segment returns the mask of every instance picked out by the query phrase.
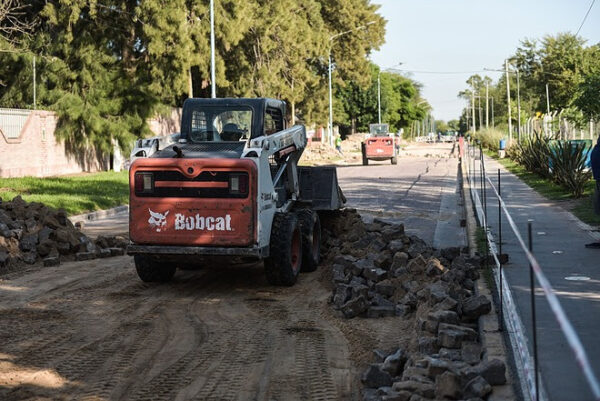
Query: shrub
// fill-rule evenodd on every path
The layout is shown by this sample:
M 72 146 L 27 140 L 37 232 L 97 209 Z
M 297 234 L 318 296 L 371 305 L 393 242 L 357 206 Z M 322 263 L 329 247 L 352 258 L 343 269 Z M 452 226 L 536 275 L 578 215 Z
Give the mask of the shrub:
M 552 177 L 555 182 L 569 190 L 573 196 L 578 198 L 582 196 L 587 183 L 591 178 L 591 172 L 586 166 L 586 151 L 589 146 L 585 143 L 573 143 L 565 141 L 560 141 L 552 145 L 552 153 L 550 158 L 552 166 Z
M 491 128 L 487 129 L 483 129 L 475 132 L 473 136 L 474 140 L 479 140 L 483 147 L 495 151 L 499 150 L 499 144 L 500 140 L 504 138 L 503 132 L 496 129 Z
M 514 160 L 525 167 L 529 171 L 533 172 L 545 178 L 551 178 L 551 175 L 549 163 L 551 155 L 550 144 L 551 138 L 545 136 L 536 131 L 533 136 L 525 139 L 515 145 L 517 148 L 511 151 L 515 158 Z

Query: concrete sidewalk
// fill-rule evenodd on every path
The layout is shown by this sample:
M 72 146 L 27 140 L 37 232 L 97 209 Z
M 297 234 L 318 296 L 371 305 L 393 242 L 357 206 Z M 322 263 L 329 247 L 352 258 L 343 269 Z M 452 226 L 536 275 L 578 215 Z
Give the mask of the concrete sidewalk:
M 502 196 L 513 219 L 517 225 L 522 237 L 527 241 L 527 223 L 529 219 L 533 220 L 533 252 L 541 267 L 555 291 L 565 311 L 581 340 L 596 374 L 600 374 L 600 250 L 586 249 L 583 244 L 593 241 L 597 234 L 582 224 L 570 213 L 563 209 L 555 202 L 548 200 L 533 190 L 494 160 L 486 158 L 486 171 L 496 186 L 498 169 L 501 169 Z M 587 383 L 539 285 L 536 285 L 536 301 L 538 353 L 542 384 L 549 399 L 553 401 L 581 401 L 594 399 Z M 505 266 L 504 271 L 515 301 L 518 313 L 523 323 L 530 352 L 533 356 L 532 341 L 532 330 L 528 263 L 503 214 L 502 218 L 503 242 L 503 253 L 509 254 L 511 260 Z M 487 208 L 488 224 L 496 241 L 498 241 L 498 203 L 492 189 L 487 189 Z

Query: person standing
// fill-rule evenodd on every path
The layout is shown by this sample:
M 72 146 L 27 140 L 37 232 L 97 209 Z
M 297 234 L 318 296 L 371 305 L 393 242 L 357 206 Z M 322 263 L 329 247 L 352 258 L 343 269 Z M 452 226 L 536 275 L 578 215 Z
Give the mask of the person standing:
M 596 215 L 600 216 L 600 136 L 597 142 L 591 153 L 591 165 L 593 177 L 595 181 L 595 191 L 593 197 L 593 203 L 594 211 Z M 596 241 L 585 245 L 585 248 L 600 249 L 600 241 Z
M 335 147 L 338 152 L 342 155 L 343 155 L 342 149 L 341 148 L 342 140 L 340 135 L 338 134 L 337 133 L 335 140 Z

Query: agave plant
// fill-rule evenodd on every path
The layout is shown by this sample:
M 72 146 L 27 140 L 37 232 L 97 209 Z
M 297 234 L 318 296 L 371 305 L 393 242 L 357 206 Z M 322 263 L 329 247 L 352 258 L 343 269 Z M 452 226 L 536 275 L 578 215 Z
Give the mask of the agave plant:
M 589 148 L 586 143 L 574 143 L 565 141 L 561 141 L 554 145 L 551 155 L 552 171 L 553 180 L 570 191 L 574 197 L 580 198 L 584 191 L 586 183 L 591 179 L 591 172 L 586 165 L 586 155 Z
M 516 145 L 516 149 L 512 152 L 515 156 L 515 160 L 529 171 L 533 172 L 543 177 L 547 178 L 551 178 L 550 165 L 551 149 L 550 144 L 551 138 L 542 135 L 538 132 L 534 132 L 533 136 L 522 141 Z

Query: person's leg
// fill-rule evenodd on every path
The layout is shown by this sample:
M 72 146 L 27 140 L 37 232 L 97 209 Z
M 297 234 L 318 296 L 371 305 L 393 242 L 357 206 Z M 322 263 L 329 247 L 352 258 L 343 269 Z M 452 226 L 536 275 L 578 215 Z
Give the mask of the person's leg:
M 596 181 L 595 191 L 593 197 L 593 206 L 595 214 L 600 216 L 600 180 Z M 600 241 L 596 242 L 590 243 L 585 245 L 587 249 L 588 248 L 596 249 L 600 249 Z

